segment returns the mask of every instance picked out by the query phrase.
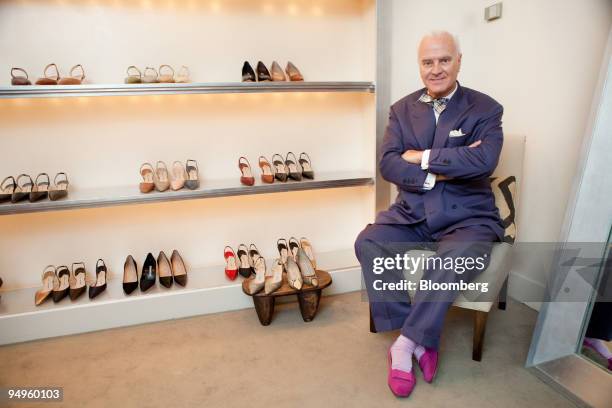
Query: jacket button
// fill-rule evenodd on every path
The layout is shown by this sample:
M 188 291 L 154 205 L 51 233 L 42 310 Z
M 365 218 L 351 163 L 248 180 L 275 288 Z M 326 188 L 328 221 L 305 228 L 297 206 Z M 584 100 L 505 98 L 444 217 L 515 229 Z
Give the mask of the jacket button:
M 457 209 L 457 205 L 455 204 L 454 204 L 450 207 L 453 209 Z

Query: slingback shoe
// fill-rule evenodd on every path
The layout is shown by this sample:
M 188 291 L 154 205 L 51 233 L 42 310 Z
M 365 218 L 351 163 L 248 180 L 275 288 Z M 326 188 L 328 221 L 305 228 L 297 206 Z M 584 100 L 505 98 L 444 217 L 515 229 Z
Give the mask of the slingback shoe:
M 262 182 L 265 183 L 270 183 L 268 184 L 274 183 L 274 181 L 275 177 L 273 172 L 272 167 L 269 162 L 264 156 L 260 156 L 259 159 L 259 166 L 262 172 L 261 177 Z
M 35 293 L 35 305 L 38 306 L 48 299 L 53 290 L 54 280 L 56 276 L 56 268 L 52 265 L 47 265 L 43 271 L 42 278 L 42 288 Z
M 298 68 L 291 62 L 288 62 L 285 70 L 290 81 L 304 81 L 304 79 Z
M 127 84 L 138 84 L 142 83 L 142 73 L 137 67 L 132 65 L 128 67 L 126 71 L 127 75 L 127 76 L 124 81 Z
M 289 255 L 289 248 L 286 239 L 282 238 L 281 238 L 277 240 L 277 247 L 279 252 L 281 264 L 285 264 Z
M 237 252 L 239 264 L 238 270 L 239 274 L 245 278 L 250 277 L 254 271 L 252 266 L 249 260 L 248 249 L 245 244 L 240 244 Z
M 39 78 L 35 83 L 37 85 L 57 85 L 60 78 L 59 72 L 56 64 L 52 63 L 46 66 L 43 72 L 43 77 Z M 55 74 L 51 73 L 49 76 L 48 72 L 50 68 L 54 68 Z
M 146 67 L 142 78 L 142 83 L 157 83 L 159 82 L 158 77 L 159 77 L 158 73 L 154 68 L 150 67 Z
M 53 295 L 52 293 L 53 301 L 56 303 L 60 301 L 66 297 L 69 293 L 70 284 L 69 282 L 70 274 L 69 270 L 67 266 L 58 266 L 55 270 L 55 274 L 53 288 Z
M 307 153 L 303 152 L 302 152 L 299 157 L 298 161 L 302 169 L 302 177 L 310 179 L 314 179 L 314 171 L 313 171 L 311 162 L 310 158 Z
M 169 261 L 164 252 L 162 251 L 158 254 L 157 263 L 159 275 L 159 280 L 160 284 L 167 288 L 171 287 L 173 282 L 171 266 Z
M 138 286 L 138 281 L 137 266 L 136 262 L 132 256 L 128 255 L 124 264 L 123 284 L 123 288 L 124 292 L 128 295 L 132 293 Z
M 197 189 L 200 185 L 199 172 L 198 166 L 196 161 L 192 159 L 188 159 L 186 163 L 187 180 L 185 181 L 185 185 L 188 189 L 193 190 Z
M 246 287 L 248 294 L 253 295 L 264 289 L 265 285 L 266 264 L 264 258 L 260 256 L 256 260 L 254 267 L 255 272 L 255 276 L 250 278 Z
M 67 197 L 68 193 L 68 189 L 69 183 L 66 173 L 62 172 L 57 173 L 54 179 L 54 186 L 50 188 L 48 195 L 50 200 L 55 201 Z
M 154 257 L 151 253 L 148 253 L 143 265 L 141 273 L 140 282 L 140 290 L 143 292 L 147 291 L 150 288 L 155 285 L 157 270 L 157 266 L 156 261 Z
M 69 280 L 70 285 L 69 293 L 70 299 L 74 301 L 82 295 L 87 289 L 87 280 L 85 266 L 83 262 L 72 263 L 72 269 L 71 274 Z
M 11 85 L 19 85 L 23 86 L 32 85 L 31 81 L 30 81 L 27 73 L 24 69 L 16 67 L 15 67 L 11 69 Z M 25 75 L 15 75 L 15 72 L 20 72 L 24 74 Z
M 300 237 L 300 246 L 304 251 L 308 257 L 314 269 L 316 270 L 316 260 L 314 256 L 314 252 L 312 246 L 307 238 L 302 237 L 301 239 Z
M 303 282 L 314 287 L 318 287 L 318 279 L 315 270 L 312 265 L 309 258 L 306 254 L 303 248 L 299 248 L 296 259 L 298 265 L 303 278 Z
M 265 65 L 262 61 L 259 61 L 257 65 L 257 77 L 259 82 L 270 81 L 271 77 L 270 73 Z
M 275 61 L 273 61 L 271 68 L 271 75 L 272 81 L 286 81 L 287 79 L 284 72 L 283 71 L 279 64 Z
M 245 61 L 243 65 L 242 72 L 242 82 L 255 82 L 256 78 L 255 73 L 252 68 L 248 61 Z
M 245 157 L 240 157 L 238 164 L 238 166 L 241 172 L 240 182 L 244 185 L 250 186 L 254 186 L 255 181 L 250 164 Z
M 156 165 L 155 175 L 154 179 L 155 189 L 160 192 L 167 191 L 170 185 L 169 174 L 166 165 L 163 161 L 158 161 Z
M 33 186 L 32 180 L 30 176 L 26 174 L 22 174 L 17 177 L 16 182 L 16 187 L 13 192 L 11 199 L 11 203 L 16 203 L 25 199 L 29 197 L 31 191 Z M 24 180 L 21 183 L 20 180 Z
M 187 280 L 187 270 L 184 263 L 182 258 L 177 250 L 173 250 L 171 257 L 172 274 L 175 282 L 181 286 L 186 286 Z
M 175 83 L 175 82 L 174 73 L 175 75 L 174 69 L 170 66 L 166 64 L 159 66 L 159 75 L 158 82 L 161 83 Z
M 281 287 L 283 282 L 283 273 L 284 269 L 283 265 L 280 260 L 281 259 L 276 259 L 270 271 L 266 271 L 265 280 L 265 285 L 264 289 L 266 295 L 273 293 Z
M 225 271 L 226 276 L 231 280 L 235 280 L 238 274 L 238 270 L 237 261 L 236 255 L 231 247 L 227 246 L 224 249 L 224 258 L 226 262 Z
M 170 186 L 173 191 L 177 191 L 181 189 L 185 186 L 187 175 L 185 168 L 181 161 L 175 161 L 172 166 L 172 178 Z
M 15 180 L 13 176 L 7 176 L 0 184 L 0 203 L 5 202 L 11 201 L 12 195 L 16 188 L 16 184 Z
M 71 68 L 69 76 L 59 79 L 58 84 L 61 85 L 81 85 L 85 77 L 85 73 L 83 68 L 81 64 L 77 64 Z M 80 75 L 78 75 L 78 71 L 75 75 L 75 71 L 77 71 L 80 70 Z
M 36 178 L 29 196 L 29 201 L 34 202 L 48 197 L 48 195 L 50 184 L 49 176 L 45 173 L 40 173 Z
M 190 76 L 190 72 L 188 67 L 183 65 L 179 70 L 176 76 L 176 83 L 187 83 L 191 82 Z
M 291 237 L 289 241 L 289 249 L 290 253 L 294 258 L 294 260 L 297 260 L 298 251 L 300 247 L 299 241 L 295 238 Z
M 140 168 L 140 173 L 143 179 L 143 180 L 139 185 L 139 189 L 141 193 L 149 193 L 155 189 L 155 184 L 154 169 L 150 163 L 143 163 Z
M 92 299 L 96 297 L 107 289 L 107 273 L 108 273 L 106 265 L 102 259 L 98 259 L 96 266 L 96 280 L 94 285 L 89 285 L 89 298 Z
M 250 244 L 249 249 L 249 261 L 251 266 L 254 267 L 257 260 L 257 259 L 261 257 L 261 256 L 257 248 L 254 244 Z
M 272 158 L 272 163 L 274 167 L 274 173 L 276 179 L 282 182 L 286 182 L 288 178 L 288 170 L 284 160 L 280 154 L 274 154 Z
M 285 266 L 285 269 L 287 273 L 287 280 L 290 287 L 296 290 L 300 290 L 303 286 L 303 278 L 301 274 L 298 266 L 294 259 L 292 255 L 288 256 Z
M 302 172 L 298 165 L 298 162 L 293 152 L 288 152 L 285 161 L 287 167 L 289 172 L 289 177 L 297 181 L 302 181 Z

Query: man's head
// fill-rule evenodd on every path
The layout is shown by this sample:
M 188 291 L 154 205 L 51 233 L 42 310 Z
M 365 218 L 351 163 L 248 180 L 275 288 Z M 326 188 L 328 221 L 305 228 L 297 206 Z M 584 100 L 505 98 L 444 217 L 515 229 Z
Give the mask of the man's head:
M 457 77 L 460 69 L 462 56 L 459 44 L 456 38 L 448 32 L 433 32 L 423 37 L 419 45 L 418 52 L 418 60 L 421 78 L 431 97 L 438 98 L 443 97 L 449 94 L 454 89 Z

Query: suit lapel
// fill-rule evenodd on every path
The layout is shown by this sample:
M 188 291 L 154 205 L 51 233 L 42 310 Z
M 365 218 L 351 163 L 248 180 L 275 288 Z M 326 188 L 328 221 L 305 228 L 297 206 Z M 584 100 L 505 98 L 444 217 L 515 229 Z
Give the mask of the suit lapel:
M 434 113 L 430 105 L 417 101 L 412 104 L 410 111 L 412 128 L 419 147 L 422 150 L 431 148 L 431 145 L 436 126 Z
M 468 103 L 465 93 L 459 84 L 457 90 L 447 105 L 446 109 L 442 113 L 439 118 L 435 133 L 433 144 L 433 148 L 442 148 L 445 146 L 449 136 L 450 131 L 455 129 L 454 126 L 463 114 L 473 106 Z

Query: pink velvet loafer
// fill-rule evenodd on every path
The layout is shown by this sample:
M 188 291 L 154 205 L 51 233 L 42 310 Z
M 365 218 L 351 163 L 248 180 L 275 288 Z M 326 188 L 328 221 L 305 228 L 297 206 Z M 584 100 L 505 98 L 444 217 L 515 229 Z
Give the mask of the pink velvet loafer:
M 389 347 L 388 356 L 388 385 L 394 395 L 398 397 L 408 397 L 413 390 L 416 384 L 416 378 L 413 371 L 407 372 L 399 370 L 392 369 L 392 361 L 391 350 Z
M 435 349 L 425 348 L 425 352 L 418 361 L 419 366 L 421 369 L 424 378 L 426 382 L 431 383 L 436 374 L 437 370 L 438 362 L 438 353 Z

